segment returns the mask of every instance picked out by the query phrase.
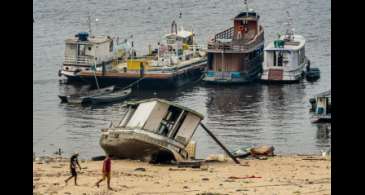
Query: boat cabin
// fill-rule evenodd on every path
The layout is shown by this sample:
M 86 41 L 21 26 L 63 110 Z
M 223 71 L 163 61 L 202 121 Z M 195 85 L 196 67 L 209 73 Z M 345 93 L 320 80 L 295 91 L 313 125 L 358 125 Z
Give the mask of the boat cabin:
M 113 55 L 113 39 L 108 36 L 91 36 L 86 32 L 80 32 L 73 37 L 65 40 L 65 56 L 63 66 L 63 71 L 76 71 L 76 69 L 80 71 L 84 70 L 88 71 L 91 65 L 99 65 L 103 63 L 108 63 L 112 61 Z
M 179 31 L 177 28 L 177 25 L 175 21 L 173 21 L 171 25 L 171 29 L 170 33 L 165 35 L 165 38 L 168 45 L 172 45 L 177 43 L 180 42 L 187 45 L 193 45 L 193 40 L 194 34 L 193 32 L 184 30 L 182 26 Z
M 290 67 L 290 66 L 294 67 L 302 65 L 305 63 L 305 39 L 300 35 L 292 35 L 292 38 L 288 39 L 285 35 L 272 42 L 265 48 L 264 59 L 264 68 L 274 67 L 275 68 Z
M 315 104 L 313 111 L 314 111 L 316 115 L 330 115 L 331 113 L 331 90 L 324 92 L 316 95 L 315 97 L 315 101 L 311 104 Z
M 119 127 L 127 129 L 136 129 L 143 130 L 168 138 L 177 142 L 183 145 L 183 146 L 187 146 L 191 139 L 200 122 L 204 116 L 188 108 L 175 104 L 171 102 L 159 99 L 152 99 L 143 101 L 131 103 L 128 104 L 128 110 L 124 117 L 118 126 Z
M 234 27 L 233 40 L 252 40 L 258 33 L 260 28 L 258 24 L 258 21 L 260 17 L 256 12 L 251 9 L 250 10 L 241 12 L 236 16 L 233 19 L 234 23 Z

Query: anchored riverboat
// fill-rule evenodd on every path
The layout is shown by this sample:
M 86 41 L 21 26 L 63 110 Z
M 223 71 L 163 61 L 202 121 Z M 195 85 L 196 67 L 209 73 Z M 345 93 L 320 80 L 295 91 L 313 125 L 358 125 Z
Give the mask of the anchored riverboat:
M 140 80 L 138 86 L 142 88 L 176 88 L 201 79 L 206 67 L 207 58 L 205 50 L 200 46 L 197 45 L 195 39 L 195 33 L 186 30 L 182 27 L 178 30 L 176 22 L 173 20 L 171 27 L 171 32 L 165 35 L 163 43 L 158 43 L 158 47 L 148 55 L 134 58 L 130 58 L 125 62 L 114 65 L 111 71 L 84 71 L 80 72 L 80 76 L 84 81 L 92 82 L 95 75 L 101 83 L 109 85 L 125 85 Z
M 208 83 L 245 83 L 252 82 L 259 79 L 261 75 L 263 58 L 264 40 L 264 29 L 259 23 L 260 16 L 253 10 L 248 8 L 247 2 L 245 2 L 246 6 L 246 10 L 241 12 L 233 19 L 234 23 L 234 26 L 220 33 L 216 34 L 214 38 L 208 42 L 208 69 L 203 80 Z

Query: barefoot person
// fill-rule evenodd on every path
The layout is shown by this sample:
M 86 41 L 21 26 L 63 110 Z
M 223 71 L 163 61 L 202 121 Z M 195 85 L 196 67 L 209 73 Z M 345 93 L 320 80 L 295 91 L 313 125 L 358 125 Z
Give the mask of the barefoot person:
M 74 177 L 74 181 L 76 186 L 78 185 L 77 183 L 77 179 L 76 164 L 80 169 L 81 171 L 81 167 L 78 161 L 78 156 L 79 154 L 77 152 L 73 154 L 70 159 L 70 168 L 71 176 L 65 180 L 66 186 L 67 184 L 67 183 L 70 179 Z
M 104 181 L 106 177 L 107 179 L 107 185 L 109 190 L 113 190 L 112 189 L 110 186 L 111 172 L 111 155 L 107 155 L 103 163 L 103 167 L 102 172 L 103 176 L 102 177 L 96 184 L 97 187 L 99 187 L 100 182 Z

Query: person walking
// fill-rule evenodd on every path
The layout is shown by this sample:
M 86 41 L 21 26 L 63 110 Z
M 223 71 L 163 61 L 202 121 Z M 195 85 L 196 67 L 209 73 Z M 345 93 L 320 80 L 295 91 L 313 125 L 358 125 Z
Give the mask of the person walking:
M 113 190 L 112 189 L 110 185 L 111 175 L 111 158 L 112 156 L 108 154 L 104 160 L 103 164 L 102 173 L 102 178 L 95 184 L 98 188 L 100 183 L 100 182 L 105 181 L 103 180 L 107 179 L 107 185 L 109 190 Z
M 80 155 L 76 152 L 71 156 L 70 161 L 70 168 L 71 176 L 65 180 L 66 186 L 68 182 L 71 178 L 75 177 L 74 178 L 74 182 L 76 186 L 78 185 L 77 182 L 77 177 L 76 164 L 80 169 L 80 170 L 82 169 L 78 161 L 78 156 Z

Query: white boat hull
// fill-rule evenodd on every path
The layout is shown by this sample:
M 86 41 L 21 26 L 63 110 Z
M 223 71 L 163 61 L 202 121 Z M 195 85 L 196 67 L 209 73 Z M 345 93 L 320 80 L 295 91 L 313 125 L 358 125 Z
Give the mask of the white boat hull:
M 100 139 L 100 145 L 106 153 L 118 158 L 122 158 L 135 159 L 139 160 L 148 161 L 152 159 L 152 156 L 162 152 L 175 158 L 172 160 L 181 161 L 187 158 L 187 153 L 184 146 L 165 137 L 152 133 L 141 130 L 118 130 L 112 131 L 104 132 Z

